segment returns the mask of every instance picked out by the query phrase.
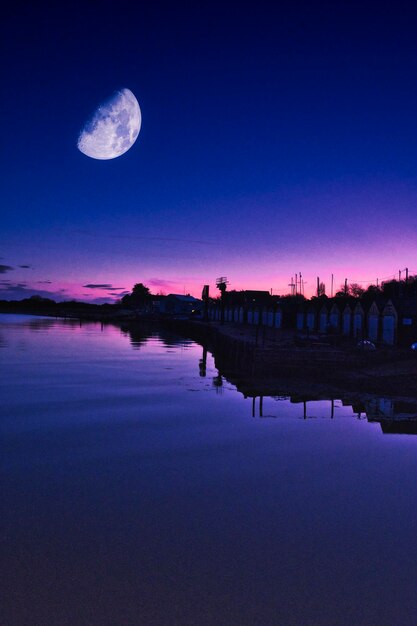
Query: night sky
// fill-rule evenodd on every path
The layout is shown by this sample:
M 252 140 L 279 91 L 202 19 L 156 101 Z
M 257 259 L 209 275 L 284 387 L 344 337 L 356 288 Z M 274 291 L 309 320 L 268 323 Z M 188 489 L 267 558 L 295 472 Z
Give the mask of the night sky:
M 417 9 L 410 3 L 385 3 L 325 2 L 233 3 L 127 3 L 120 2 L 12 3 L 2 17 L 2 109 L 0 273 L 0 298 L 19 299 L 35 294 L 61 299 L 112 300 L 142 281 L 155 293 L 191 293 L 199 298 L 203 284 L 209 284 L 214 296 L 216 276 L 228 276 L 230 288 L 273 289 L 273 294 L 289 292 L 290 277 L 302 271 L 307 295 L 311 295 L 318 275 L 330 291 L 330 275 L 334 274 L 336 288 L 346 279 L 364 284 L 389 277 L 406 267 L 416 274 L 417 180 Z M 142 110 L 142 127 L 135 145 L 121 157 L 105 161 L 90 159 L 77 149 L 78 135 L 96 107 L 116 90 L 126 87 L 134 93 Z

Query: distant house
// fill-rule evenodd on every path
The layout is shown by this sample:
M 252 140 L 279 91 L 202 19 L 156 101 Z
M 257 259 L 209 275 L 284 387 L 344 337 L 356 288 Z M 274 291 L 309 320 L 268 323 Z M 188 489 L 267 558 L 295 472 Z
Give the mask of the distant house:
M 409 298 L 393 298 L 388 300 L 382 312 L 382 340 L 385 345 L 392 345 L 398 343 L 399 345 L 408 347 L 413 343 L 417 341 L 417 300 L 414 296 Z
M 337 300 L 333 300 L 333 304 L 331 306 L 329 317 L 329 326 L 332 332 L 339 333 L 341 329 L 342 311 L 342 304 Z
M 386 345 L 393 345 L 397 342 L 398 332 L 398 314 L 392 300 L 388 300 L 385 305 L 382 311 L 382 343 Z M 416 322 L 417 312 L 415 305 L 410 311 L 403 311 L 401 318 L 404 327 L 412 328 L 414 321 L 414 327 Z M 411 340 L 414 335 L 410 332 Z M 410 317 L 406 317 L 409 312 Z M 415 326 L 414 328 L 414 334 L 415 332 Z M 406 331 L 405 335 L 407 335 Z
M 164 314 L 177 315 L 192 315 L 202 310 L 202 301 L 193 297 L 194 296 L 189 295 L 169 294 L 165 299 L 160 302 L 160 312 Z
M 349 303 L 346 303 L 344 308 L 343 311 L 343 322 L 342 329 L 343 335 L 347 336 L 348 338 L 351 334 L 352 330 L 352 311 L 351 307 Z
M 374 301 L 369 308 L 367 315 L 368 329 L 368 339 L 376 344 L 379 338 L 379 320 L 380 314 L 378 306 L 376 302 Z
M 305 326 L 306 306 L 304 302 L 298 304 L 296 314 L 296 329 L 299 331 L 303 331 Z
M 252 290 L 244 290 L 242 293 L 244 300 L 245 304 L 250 305 L 269 305 L 272 299 L 270 294 L 268 291 Z
M 281 328 L 283 324 L 283 312 L 282 308 L 278 303 L 275 308 L 275 315 L 273 325 L 277 328 Z
M 319 317 L 319 330 L 322 332 L 327 332 L 328 328 L 329 319 L 328 317 L 329 313 L 328 312 L 328 308 L 326 303 L 323 303 L 321 307 L 320 306 Z
M 311 332 L 316 330 L 317 310 L 317 309 L 314 303 L 310 302 L 307 308 L 306 319 L 306 326 L 308 331 Z
M 364 332 L 364 328 L 365 312 L 363 307 L 361 303 L 357 302 L 353 312 L 353 336 L 356 341 L 363 338 Z
M 162 295 L 152 295 L 151 298 L 150 305 L 150 309 L 152 313 L 160 313 L 161 311 L 161 306 L 162 308 L 161 302 L 165 300 L 166 296 Z

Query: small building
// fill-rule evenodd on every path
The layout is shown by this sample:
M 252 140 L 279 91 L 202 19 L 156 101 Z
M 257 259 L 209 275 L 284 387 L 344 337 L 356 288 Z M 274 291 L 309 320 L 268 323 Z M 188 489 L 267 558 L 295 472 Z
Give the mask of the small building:
M 367 317 L 367 327 L 368 331 L 367 334 L 369 340 L 375 343 L 379 341 L 379 326 L 380 312 L 377 304 L 374 300 L 368 310 Z
M 338 332 L 340 331 L 341 321 L 341 312 L 339 307 L 337 303 L 333 301 L 333 303 L 330 310 L 329 317 L 329 325 L 330 329 L 334 332 Z
M 352 332 L 352 309 L 349 303 L 346 303 L 343 309 L 342 316 L 342 334 L 347 337 L 351 337 L 350 336 Z
M 361 303 L 357 302 L 354 308 L 353 313 L 353 338 L 356 340 L 360 340 L 364 337 L 365 319 L 365 312 L 363 307 Z
M 410 297 L 408 298 L 393 298 L 388 300 L 382 312 L 383 342 L 387 345 L 393 345 L 397 344 L 408 348 L 412 343 L 417 342 L 417 297 Z M 390 343 L 393 339 L 394 344 Z
M 317 310 L 316 305 L 315 307 L 314 303 L 310 303 L 307 308 L 306 315 L 306 327 L 309 332 L 313 332 L 316 330 Z
M 299 307 L 296 313 L 296 329 L 299 331 L 303 331 L 305 326 L 305 307 L 304 305 Z
M 165 314 L 174 315 L 188 315 L 186 316 L 197 314 L 202 311 L 202 301 L 193 297 L 194 296 L 189 295 L 169 294 L 160 304 L 160 312 Z
M 328 316 L 329 315 L 328 308 L 326 303 L 323 303 L 320 309 L 319 314 L 319 330 L 322 332 L 327 332 L 328 328 L 329 319 Z
M 274 325 L 275 328 L 280 328 L 282 327 L 283 319 L 283 311 L 281 306 L 278 304 L 275 308 Z
M 397 343 L 398 327 L 398 315 L 395 306 L 390 298 L 385 305 L 382 311 L 382 343 L 385 345 L 393 345 Z M 409 321 L 406 317 L 402 317 L 402 321 L 406 320 L 405 326 L 412 326 L 412 316 Z M 417 310 L 415 310 L 413 314 L 417 315 Z
M 274 309 L 270 307 L 264 307 L 262 311 L 262 325 L 268 327 L 273 327 L 274 325 Z

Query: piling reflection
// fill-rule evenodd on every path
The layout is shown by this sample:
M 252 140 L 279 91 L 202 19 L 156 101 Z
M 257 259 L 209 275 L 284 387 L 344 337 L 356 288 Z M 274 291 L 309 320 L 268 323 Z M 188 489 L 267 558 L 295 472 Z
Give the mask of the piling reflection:
M 199 361 L 199 373 L 200 377 L 206 377 L 207 363 L 207 355 L 208 351 L 206 347 L 203 347 L 203 352 L 202 357 Z
M 331 396 L 321 393 L 314 394 L 304 393 L 302 382 L 296 383 L 292 381 L 292 388 L 295 383 L 299 391 L 286 393 L 285 384 L 279 380 L 275 381 L 279 389 L 279 395 L 266 394 L 262 383 L 257 390 L 257 379 L 250 375 L 250 371 L 243 377 L 241 363 L 235 372 L 229 361 L 223 371 L 221 367 L 225 365 L 224 357 L 219 359 L 214 355 L 218 374 L 213 378 L 212 383 L 218 393 L 222 392 L 224 381 L 228 381 L 247 399 L 251 399 L 251 417 L 268 418 L 278 418 L 280 414 L 264 414 L 264 399 L 288 402 L 302 405 L 302 419 L 307 420 L 316 417 L 311 410 L 317 402 L 320 402 L 320 417 L 335 420 L 335 409 L 338 404 L 345 407 L 351 407 L 353 415 L 357 420 L 366 420 L 370 423 L 379 423 L 383 434 L 405 434 L 412 435 L 417 434 L 417 399 L 389 398 L 365 394 L 351 394 L 340 391 L 337 395 Z M 205 375 L 207 356 L 207 349 L 203 348 L 203 357 L 199 362 L 199 368 L 200 376 Z M 323 410 L 323 403 L 328 403 L 328 408 Z M 283 417 L 286 412 L 284 408 Z
M 383 434 L 417 434 L 417 399 L 380 397 L 373 394 L 339 392 L 331 394 L 322 391 L 314 393 L 296 378 L 286 381 L 277 378 L 272 384 L 269 380 L 268 387 L 254 375 L 249 352 L 237 342 L 235 347 L 225 350 L 218 346 L 214 349 L 205 345 L 201 345 L 201 354 L 196 353 L 198 378 L 212 378 L 208 385 L 218 394 L 223 394 L 229 384 L 251 403 L 251 417 L 256 418 L 278 418 L 286 414 L 285 404 L 300 404 L 300 418 L 307 420 L 315 418 L 315 408 L 320 401 L 320 417 L 331 420 L 337 419 L 337 406 L 351 407 L 355 419 L 379 424 Z M 169 330 L 163 329 L 152 324 L 121 324 L 85 322 L 77 319 L 64 319 L 18 316 L 14 316 L 13 320 L 3 319 L 0 347 L 6 348 L 8 344 L 8 335 L 13 326 L 18 325 L 32 333 L 47 332 L 54 328 L 76 331 L 80 328 L 98 326 L 102 332 L 119 333 L 128 339 L 133 350 L 139 350 L 152 340 L 160 342 L 168 351 L 181 349 L 186 350 L 197 346 L 194 342 Z M 268 408 L 274 402 L 274 411 L 265 410 L 265 401 Z M 282 412 L 278 407 L 282 400 Z M 212 364 L 214 358 L 214 371 Z
M 388 398 L 367 398 L 360 402 L 356 399 L 340 398 L 331 398 L 303 397 L 287 395 L 283 397 L 279 396 L 279 400 L 286 400 L 293 404 L 302 404 L 302 416 L 303 420 L 314 419 L 318 416 L 310 411 L 319 400 L 320 404 L 320 418 L 335 419 L 335 410 L 336 402 L 340 402 L 344 406 L 351 406 L 354 418 L 360 420 L 366 420 L 370 423 L 379 423 L 383 434 L 404 434 L 413 435 L 417 434 L 417 402 L 399 400 Z M 275 418 L 280 417 L 279 413 L 272 415 L 264 415 L 263 405 L 265 398 L 274 399 L 273 396 L 256 395 L 256 391 L 243 397 L 252 399 L 252 417 L 266 418 L 264 417 Z M 328 409 L 323 412 L 323 402 L 328 403 Z M 285 416 L 285 410 L 282 415 Z

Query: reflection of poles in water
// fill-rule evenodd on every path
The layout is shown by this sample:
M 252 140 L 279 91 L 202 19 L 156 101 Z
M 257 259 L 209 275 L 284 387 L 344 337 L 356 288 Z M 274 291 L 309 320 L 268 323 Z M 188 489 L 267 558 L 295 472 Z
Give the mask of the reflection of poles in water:
M 220 373 L 219 372 L 217 376 L 213 377 L 212 382 L 212 383 L 216 390 L 216 393 L 222 393 L 223 389 L 222 390 L 223 382 L 222 377 Z
M 199 360 L 199 373 L 200 377 L 204 377 L 206 376 L 207 356 L 207 348 L 203 347 L 203 352 L 202 359 Z
M 307 400 L 303 400 L 303 419 L 307 419 Z M 331 402 L 331 412 L 330 416 L 332 420 L 334 417 L 334 409 L 335 407 L 334 400 L 332 397 Z
M 259 417 L 263 417 L 263 396 L 259 396 Z M 252 417 L 255 417 L 256 409 L 256 397 L 258 396 L 253 396 L 252 401 Z

